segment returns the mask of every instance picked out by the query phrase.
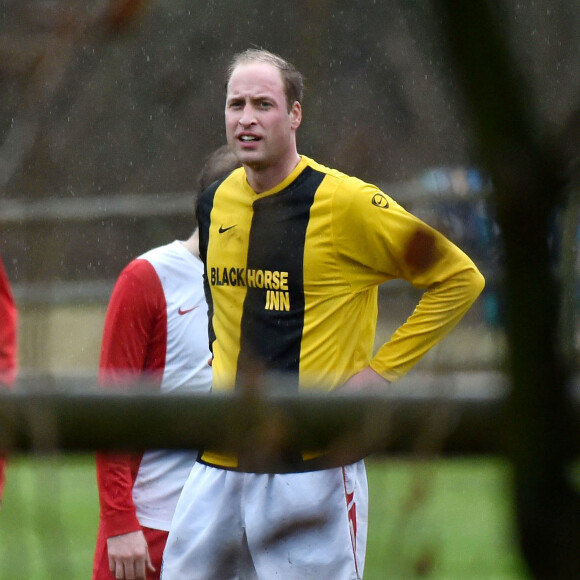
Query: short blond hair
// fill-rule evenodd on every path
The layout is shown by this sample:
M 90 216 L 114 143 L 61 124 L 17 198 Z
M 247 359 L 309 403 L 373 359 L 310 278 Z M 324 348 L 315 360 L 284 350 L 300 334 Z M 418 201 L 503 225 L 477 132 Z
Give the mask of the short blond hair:
M 288 113 L 295 102 L 302 103 L 304 88 L 304 82 L 302 74 L 296 69 L 294 65 L 277 55 L 264 49 L 251 48 L 237 54 L 235 54 L 226 70 L 226 80 L 225 84 L 227 92 L 227 86 L 234 71 L 239 65 L 253 63 L 263 63 L 271 65 L 279 70 L 282 78 L 287 105 Z

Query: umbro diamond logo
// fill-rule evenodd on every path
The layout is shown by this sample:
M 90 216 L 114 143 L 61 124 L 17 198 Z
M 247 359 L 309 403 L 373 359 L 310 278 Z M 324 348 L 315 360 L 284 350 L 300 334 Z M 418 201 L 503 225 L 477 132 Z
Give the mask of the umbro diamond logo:
M 234 224 L 234 225 L 227 227 L 222 226 L 224 225 L 220 225 L 219 230 L 218 230 L 220 234 L 224 233 L 233 228 L 238 224 Z
M 187 309 L 185 309 L 185 310 L 180 307 L 178 310 L 178 314 L 180 315 L 184 315 L 190 312 L 191 312 L 197 308 L 197 306 L 194 306 L 194 307 Z

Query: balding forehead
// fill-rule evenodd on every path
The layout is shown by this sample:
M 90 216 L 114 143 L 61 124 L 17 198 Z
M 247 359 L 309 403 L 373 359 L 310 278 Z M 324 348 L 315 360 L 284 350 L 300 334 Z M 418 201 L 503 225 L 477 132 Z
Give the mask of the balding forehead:
M 274 66 L 264 63 L 255 63 L 239 64 L 233 71 L 227 86 L 227 92 L 228 96 L 241 93 L 245 94 L 249 92 L 253 94 L 262 93 L 280 93 L 284 94 L 284 85 L 282 77 L 279 70 Z

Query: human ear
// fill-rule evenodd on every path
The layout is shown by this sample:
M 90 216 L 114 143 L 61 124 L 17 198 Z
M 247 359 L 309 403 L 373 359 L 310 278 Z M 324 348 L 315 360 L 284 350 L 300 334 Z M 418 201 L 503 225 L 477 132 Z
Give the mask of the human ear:
M 291 107 L 290 112 L 291 127 L 294 131 L 300 126 L 302 118 L 302 112 L 300 103 L 296 100 Z

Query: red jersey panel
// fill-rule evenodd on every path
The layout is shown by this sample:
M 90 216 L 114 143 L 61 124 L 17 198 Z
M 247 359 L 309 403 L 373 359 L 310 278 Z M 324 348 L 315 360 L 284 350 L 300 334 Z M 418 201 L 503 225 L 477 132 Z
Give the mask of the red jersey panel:
M 8 278 L 1 257 L 0 260 L 0 384 L 4 386 L 10 386 L 14 383 L 17 364 L 17 312 Z

